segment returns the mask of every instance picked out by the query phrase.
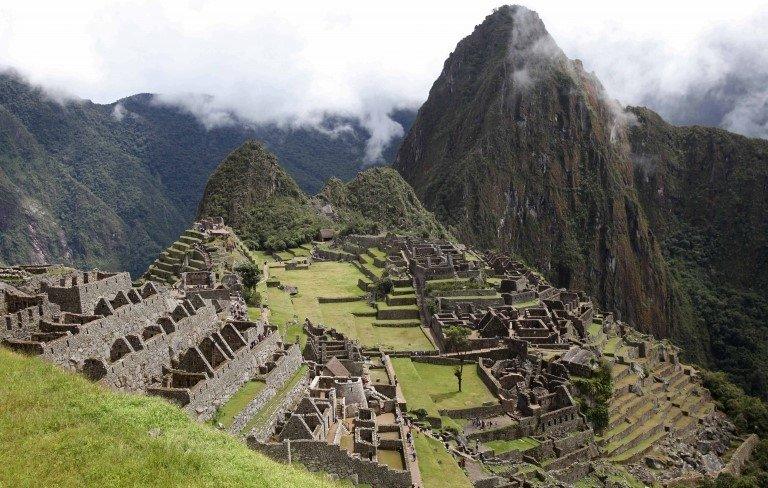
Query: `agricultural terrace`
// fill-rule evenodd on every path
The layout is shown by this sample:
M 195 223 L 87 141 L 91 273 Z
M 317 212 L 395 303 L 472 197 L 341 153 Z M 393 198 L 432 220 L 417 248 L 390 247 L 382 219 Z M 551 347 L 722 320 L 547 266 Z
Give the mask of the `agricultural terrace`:
M 364 301 L 365 292 L 358 286 L 359 281 L 367 279 L 354 264 L 343 262 L 319 261 L 310 265 L 308 269 L 288 270 L 280 263 L 269 263 L 269 274 L 282 284 L 298 287 L 298 293 L 292 296 L 277 287 L 268 287 L 265 280 L 258 287 L 262 300 L 270 309 L 270 322 L 278 326 L 286 341 L 293 342 L 298 339 L 303 343 L 305 339 L 302 329 L 303 319 L 308 318 L 314 323 L 319 323 L 335 328 L 351 339 L 357 340 L 365 347 L 381 347 L 388 350 L 431 350 L 435 348 L 417 323 L 410 327 L 385 327 L 373 325 L 383 322 L 377 319 L 377 310 Z M 346 302 L 321 303 L 322 298 L 342 298 L 358 299 Z M 251 318 L 258 318 L 259 308 L 250 308 Z
M 497 399 L 488 389 L 478 375 L 476 365 L 472 363 L 465 364 L 463 371 L 462 391 L 458 392 L 458 384 L 454 373 L 455 367 L 448 365 L 438 365 L 415 362 L 408 358 L 393 358 L 392 362 L 409 411 L 424 409 L 429 417 L 440 418 L 439 409 L 459 409 L 479 406 L 485 403 L 496 403 Z M 455 427 L 462 421 L 442 417 L 443 424 Z
M 415 431 L 414 441 L 418 457 L 418 464 L 424 488 L 471 488 L 472 484 L 465 473 L 458 465 L 455 459 L 445 448 L 441 442 Z

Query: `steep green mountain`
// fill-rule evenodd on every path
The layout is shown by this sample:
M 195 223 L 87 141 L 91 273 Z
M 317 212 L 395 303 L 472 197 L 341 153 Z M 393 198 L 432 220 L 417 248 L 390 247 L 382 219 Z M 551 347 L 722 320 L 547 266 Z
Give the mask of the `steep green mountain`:
M 342 225 L 343 230 L 352 233 L 361 233 L 376 234 L 387 231 L 430 237 L 448 237 L 449 233 L 437 221 L 434 215 L 426 210 L 416 196 L 413 190 L 394 169 L 387 167 L 379 167 L 361 172 L 347 184 L 336 178 L 331 178 L 317 197 L 320 205 L 331 204 L 334 219 Z
M 536 14 L 522 7 L 502 7 L 486 18 L 470 36 L 461 41 L 445 63 L 400 150 L 395 165 L 429 209 L 462 238 L 485 247 L 500 247 L 513 251 L 542 270 L 558 285 L 584 289 L 598 297 L 606 307 L 622 311 L 625 319 L 662 335 L 670 333 L 674 301 L 661 251 L 648 226 L 632 183 L 633 175 L 622 113 L 606 96 L 598 81 L 560 51 Z
M 316 193 L 332 175 L 346 180 L 353 177 L 364 162 L 366 142 L 370 135 L 357 119 L 330 115 L 322 122 L 323 129 L 247 123 L 236 119 L 230 125 L 209 129 L 183 108 L 158 103 L 152 94 L 139 94 L 105 106 L 83 101 L 58 102 L 12 73 L 0 73 L 0 114 L 5 135 L 15 141 L 0 148 L 0 198 L 3 204 L 0 216 L 0 262 L 64 262 L 79 266 L 127 269 L 136 275 L 193 220 L 206 181 L 222 158 L 249 138 L 258 138 L 279 156 L 285 168 L 305 190 Z M 392 118 L 408 127 L 414 115 L 410 110 L 394 111 Z M 399 139 L 384 148 L 383 158 L 393 158 Z
M 645 212 L 670 264 L 675 280 L 684 291 L 697 330 L 705 331 L 713 366 L 728 371 L 751 393 L 768 392 L 768 330 L 765 326 L 768 321 L 768 194 L 768 141 L 748 138 L 718 129 L 702 127 L 676 127 L 666 123 L 656 114 L 646 109 L 634 108 L 638 122 L 630 130 L 635 181 Z
M 197 218 L 220 217 L 233 228 L 248 246 L 254 249 L 279 250 L 295 247 L 314 238 L 321 228 L 333 228 L 342 233 L 377 233 L 389 231 L 431 237 L 449 237 L 448 233 L 432 214 L 425 209 L 411 188 L 393 168 L 375 167 L 362 171 L 347 184 L 333 177 L 316 197 L 309 198 L 282 168 L 277 159 L 261 142 L 249 140 L 225 158 L 211 176 L 206 186 Z
M 250 139 L 224 159 L 207 181 L 197 218 L 222 217 L 226 223 L 234 228 L 249 247 L 262 249 L 279 250 L 292 247 L 308 241 L 316 235 L 325 221 L 317 213 L 308 198 L 295 182 L 279 165 L 276 157 L 267 150 L 262 143 Z
M 626 110 L 610 99 L 594 75 L 584 72 L 580 62 L 568 59 L 557 46 L 536 14 L 522 7 L 512 6 L 499 8 L 452 52 L 402 145 L 395 165 L 426 205 L 444 223 L 456 229 L 458 235 L 479 244 L 511 250 L 539 268 L 558 285 L 586 289 L 607 307 L 621 311 L 624 319 L 647 331 L 676 339 L 694 360 L 725 369 L 752 393 L 768 394 L 765 321 L 766 217 L 766 143 L 714 129 L 671 127 L 647 109 Z

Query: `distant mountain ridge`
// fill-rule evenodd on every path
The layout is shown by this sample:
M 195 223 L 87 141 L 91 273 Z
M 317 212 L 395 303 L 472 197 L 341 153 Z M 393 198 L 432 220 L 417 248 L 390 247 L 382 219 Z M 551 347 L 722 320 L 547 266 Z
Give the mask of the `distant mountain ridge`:
M 152 94 L 139 94 L 103 106 L 86 101 L 58 103 L 11 72 L 0 74 L 0 125 L 9 143 L 0 148 L 0 185 L 3 208 L 0 212 L 0 262 L 62 262 L 79 266 L 129 270 L 137 276 L 160 250 L 172 242 L 194 218 L 206 181 L 221 160 L 248 138 L 263 140 L 304 190 L 318 192 L 329 177 L 351 179 L 363 164 L 368 131 L 354 118 L 328 115 L 323 123 L 331 127 L 346 125 L 349 129 L 335 133 L 304 127 L 282 127 L 275 124 L 252 124 L 244 122 L 208 130 L 186 109 L 155 102 Z M 407 129 L 414 114 L 406 109 L 390 114 Z M 391 162 L 400 140 L 393 140 L 383 151 L 384 159 Z

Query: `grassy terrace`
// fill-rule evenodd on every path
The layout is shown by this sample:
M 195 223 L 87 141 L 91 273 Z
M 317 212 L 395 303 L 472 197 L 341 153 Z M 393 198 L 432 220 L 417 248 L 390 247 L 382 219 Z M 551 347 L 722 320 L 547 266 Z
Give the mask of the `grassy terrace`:
M 480 379 L 474 364 L 465 365 L 463 375 L 462 391 L 459 393 L 453 366 L 441 365 L 436 365 L 414 362 L 407 358 L 393 358 L 392 360 L 396 375 L 406 400 L 409 412 L 424 408 L 430 417 L 440 417 L 439 409 L 458 409 L 481 405 L 486 402 L 496 402 L 497 400 Z M 443 416 L 443 422 L 448 426 L 460 427 L 460 423 Z
M 245 383 L 225 404 L 220 407 L 212 421 L 214 424 L 221 423 L 227 430 L 231 426 L 236 416 L 264 389 L 265 385 L 263 381 L 252 380 Z
M 433 350 L 433 346 L 420 327 L 395 328 L 391 327 L 375 327 L 372 323 L 377 322 L 375 309 L 369 306 L 363 301 L 332 303 L 319 303 L 318 297 L 361 297 L 365 293 L 357 286 L 358 280 L 365 277 L 353 264 L 340 262 L 315 262 L 306 270 L 286 270 L 282 267 L 272 267 L 269 272 L 284 284 L 297 286 L 299 293 L 293 297 L 275 287 L 268 288 L 264 282 L 259 285 L 259 291 L 262 295 L 262 300 L 270 307 L 270 322 L 278 326 L 286 341 L 293 342 L 298 338 L 303 342 L 305 337 L 302 331 L 302 325 L 305 318 L 335 328 L 352 339 L 359 340 L 363 346 L 370 347 L 380 346 L 389 350 Z M 253 308 L 249 311 L 252 319 L 258 318 L 259 309 Z
M 336 486 L 321 475 L 311 474 L 294 466 L 280 464 L 252 451 L 234 438 L 209 426 L 196 423 L 183 411 L 162 399 L 130 394 L 116 393 L 89 382 L 80 376 L 65 372 L 36 358 L 28 358 L 0 348 L 0 486 L 56 486 L 69 487 L 92 486 L 128 487 L 141 486 L 251 486 L 263 487 Z
M 485 445 L 494 450 L 498 454 L 499 454 L 515 450 L 518 451 L 525 451 L 533 448 L 539 445 L 540 442 L 530 437 L 525 437 L 513 440 L 497 440 L 486 442 Z
M 418 464 L 422 479 L 423 488 L 472 488 L 471 482 L 452 456 L 439 441 L 426 436 L 415 431 L 414 440 L 418 458 Z
M 255 427 L 260 426 L 274 415 L 279 407 L 285 394 L 289 391 L 306 375 L 308 368 L 306 365 L 302 365 L 276 394 L 268 401 L 266 405 L 255 414 L 248 422 L 245 426 L 242 432 L 246 433 Z
M 433 346 L 420 327 L 375 327 L 373 323 L 378 322 L 375 315 L 377 311 L 363 302 L 321 304 L 320 308 L 325 323 L 331 325 L 351 339 L 358 340 L 363 346 L 370 347 L 380 346 L 387 350 L 433 350 Z

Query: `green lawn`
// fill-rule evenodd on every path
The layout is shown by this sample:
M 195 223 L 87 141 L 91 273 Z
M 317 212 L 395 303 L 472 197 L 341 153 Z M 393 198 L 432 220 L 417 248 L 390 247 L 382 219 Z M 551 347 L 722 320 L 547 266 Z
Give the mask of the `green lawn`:
M 362 302 L 319 304 L 323 322 L 327 325 L 335 328 L 351 339 L 358 340 L 363 346 L 370 347 L 380 346 L 388 350 L 434 350 L 433 346 L 420 327 L 375 327 L 371 324 L 376 320 L 375 309 Z M 354 315 L 359 313 L 374 314 L 373 316 L 362 316 Z
M 280 464 L 252 451 L 235 438 L 210 426 L 196 423 L 182 410 L 159 398 L 113 392 L 35 358 L 27 358 L 0 347 L 0 486 L 48 486 L 67 487 L 100 486 L 120 487 L 153 486 L 199 487 L 206 486 L 255 486 L 259 487 L 336 486 L 321 475 L 309 473 L 297 467 Z
M 263 381 L 252 380 L 247 382 L 223 405 L 219 409 L 212 423 L 221 423 L 227 430 L 231 426 L 236 416 L 264 389 L 265 385 Z
M 538 446 L 540 442 L 530 437 L 524 437 L 519 439 L 509 440 L 497 440 L 486 442 L 485 445 L 494 450 L 498 454 L 508 452 L 513 450 L 524 451 Z
M 418 464 L 422 479 L 423 488 L 471 488 L 472 484 L 451 454 L 447 451 L 442 443 L 415 431 L 414 439 L 418 460 Z
M 363 278 L 362 273 L 350 263 L 326 261 L 328 262 L 315 262 L 306 270 L 295 270 L 275 269 L 271 271 L 282 283 L 297 286 L 300 294 L 306 297 L 330 297 L 359 296 L 364 293 L 357 287 L 358 279 Z
M 365 294 L 357 286 L 358 279 L 365 277 L 353 264 L 339 262 L 317 262 L 312 264 L 308 270 L 286 270 L 282 268 L 271 268 L 271 274 L 284 284 L 297 286 L 299 293 L 293 297 L 278 288 L 267 288 L 263 282 L 258 288 L 263 300 L 270 308 L 270 322 L 278 327 L 286 342 L 294 342 L 297 336 L 304 342 L 305 337 L 302 331 L 304 319 L 308 318 L 314 323 L 320 323 L 335 328 L 352 339 L 360 341 L 363 346 L 372 347 L 380 346 L 389 350 L 434 350 L 433 346 L 420 327 L 396 328 L 373 327 L 376 310 L 369 306 L 363 301 L 336 303 L 319 303 L 318 297 L 347 297 L 361 296 Z M 258 318 L 258 309 L 251 309 L 251 318 Z M 359 316 L 366 313 L 371 316 Z
M 462 391 L 458 391 L 457 381 L 454 375 L 454 366 L 429 364 L 414 362 L 407 358 L 393 358 L 393 365 L 407 403 L 409 412 L 423 407 L 430 415 L 437 416 L 439 409 L 456 409 L 482 405 L 486 402 L 496 402 L 497 400 L 484 384 L 478 375 L 475 363 L 464 365 Z
M 255 427 L 261 425 L 273 416 L 280 405 L 285 394 L 297 384 L 306 374 L 308 370 L 307 365 L 302 365 L 285 384 L 248 422 L 241 432 L 246 433 Z

